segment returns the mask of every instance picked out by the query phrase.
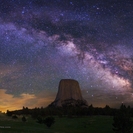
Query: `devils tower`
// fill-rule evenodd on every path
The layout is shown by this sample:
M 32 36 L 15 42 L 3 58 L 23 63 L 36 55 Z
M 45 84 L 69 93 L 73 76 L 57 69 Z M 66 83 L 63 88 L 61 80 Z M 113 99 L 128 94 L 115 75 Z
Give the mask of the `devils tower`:
M 71 79 L 62 79 L 59 84 L 58 91 L 57 95 L 54 101 L 55 102 L 52 102 L 49 106 L 61 107 L 68 106 L 72 106 L 85 107 L 85 106 L 87 107 L 88 106 L 86 100 L 83 99 L 79 85 L 78 81 Z

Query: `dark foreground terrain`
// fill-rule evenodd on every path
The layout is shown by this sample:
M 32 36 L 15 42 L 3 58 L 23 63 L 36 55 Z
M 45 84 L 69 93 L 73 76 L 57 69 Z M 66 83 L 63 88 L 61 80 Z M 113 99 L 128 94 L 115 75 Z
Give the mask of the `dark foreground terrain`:
M 80 117 L 76 117 L 70 118 L 66 117 L 58 118 L 60 117 L 55 117 L 55 122 L 49 129 L 46 125 L 37 123 L 35 119 L 34 119 L 29 116 L 25 116 L 27 120 L 26 122 L 22 122 L 21 118 L 23 117 L 19 115 L 17 119 L 12 119 L 12 117 L 7 116 L 4 114 L 0 114 L 0 133 L 38 133 L 88 133 L 111 133 L 113 132 L 112 127 L 113 117 L 111 116 L 92 116 Z

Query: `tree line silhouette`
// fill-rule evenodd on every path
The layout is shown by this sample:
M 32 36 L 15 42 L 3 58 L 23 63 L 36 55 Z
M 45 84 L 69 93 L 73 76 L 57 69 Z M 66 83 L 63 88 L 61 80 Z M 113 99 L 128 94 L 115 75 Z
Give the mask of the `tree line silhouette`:
M 48 127 L 51 127 L 52 124 L 54 124 L 55 120 L 53 116 L 57 116 L 61 117 L 66 116 L 71 118 L 72 117 L 90 116 L 97 115 L 112 116 L 113 118 L 113 122 L 112 124 L 113 128 L 112 128 L 115 133 L 131 133 L 133 125 L 133 123 L 131 119 L 133 116 L 133 108 L 132 108 L 129 106 L 126 107 L 124 104 L 121 105 L 119 109 L 114 108 L 110 108 L 107 104 L 104 108 L 97 107 L 93 107 L 92 103 L 90 106 L 84 108 L 82 107 L 75 107 L 71 106 L 57 107 L 49 106 L 45 108 L 42 107 L 40 108 L 35 107 L 37 108 L 30 109 L 27 107 L 23 107 L 23 108 L 19 110 L 9 111 L 8 109 L 6 114 L 9 116 L 12 116 L 13 119 L 17 119 L 16 115 L 23 115 L 22 120 L 24 122 L 26 122 L 26 117 L 25 119 L 24 115 L 31 115 L 32 118 L 36 120 L 37 123 L 44 124 Z
M 45 107 L 47 108 L 42 107 L 40 108 L 36 107 L 32 109 L 30 109 L 27 107 L 23 107 L 22 109 L 18 110 L 11 111 L 7 110 L 6 114 L 9 116 L 11 116 L 15 114 L 16 115 L 31 115 L 33 119 L 34 118 L 37 118 L 39 116 L 67 116 L 71 115 L 72 116 L 83 116 L 100 115 L 104 115 L 113 116 L 117 114 L 117 111 L 118 113 L 120 109 L 112 108 L 107 105 L 103 108 L 99 107 L 93 107 L 92 103 L 91 105 L 86 108 L 80 107 L 67 106 L 61 107 Z M 128 109 L 129 114 L 130 112 L 131 117 L 133 117 L 133 108 L 129 107 L 131 106 L 126 107 L 126 106 L 122 104 L 121 106 L 123 106 L 127 109 Z

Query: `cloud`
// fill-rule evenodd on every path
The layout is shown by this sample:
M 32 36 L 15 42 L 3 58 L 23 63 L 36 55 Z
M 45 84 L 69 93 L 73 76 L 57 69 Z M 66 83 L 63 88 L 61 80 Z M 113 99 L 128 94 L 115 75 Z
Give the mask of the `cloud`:
M 45 107 L 54 100 L 54 96 L 53 95 L 49 95 L 51 93 L 46 92 L 42 92 L 37 95 L 32 94 L 28 94 L 24 93 L 19 96 L 20 97 L 15 97 L 11 94 L 7 94 L 5 89 L 0 89 L 0 111 L 5 112 L 8 110 L 13 110 L 22 109 L 23 106 L 30 108 L 39 107 L 43 106 L 44 107 Z M 45 95 L 46 93 L 47 95 Z

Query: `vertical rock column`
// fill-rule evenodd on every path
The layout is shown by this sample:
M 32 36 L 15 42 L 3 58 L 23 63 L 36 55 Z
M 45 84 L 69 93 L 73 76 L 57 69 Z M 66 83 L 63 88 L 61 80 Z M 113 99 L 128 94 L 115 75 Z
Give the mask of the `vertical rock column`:
M 82 96 L 78 81 L 71 79 L 62 79 L 59 84 L 58 91 L 57 95 L 54 102 L 51 103 L 52 106 L 60 106 L 60 107 L 65 105 L 68 106 L 70 105 L 75 106 L 88 106 L 87 102 L 82 98 Z
M 82 97 L 78 81 L 71 79 L 62 79 L 59 84 L 58 92 L 56 97 L 55 101 L 61 100 L 62 101 L 68 99 L 82 100 Z

